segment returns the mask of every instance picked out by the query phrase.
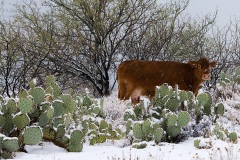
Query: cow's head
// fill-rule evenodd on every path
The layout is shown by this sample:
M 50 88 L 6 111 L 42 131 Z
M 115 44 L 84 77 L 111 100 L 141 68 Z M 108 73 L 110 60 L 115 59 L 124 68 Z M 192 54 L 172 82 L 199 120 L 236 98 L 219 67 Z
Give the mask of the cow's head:
M 210 80 L 210 69 L 216 66 L 216 62 L 209 62 L 206 58 L 202 58 L 197 61 L 190 61 L 189 63 L 194 69 L 195 67 L 195 73 L 198 79 L 206 80 Z

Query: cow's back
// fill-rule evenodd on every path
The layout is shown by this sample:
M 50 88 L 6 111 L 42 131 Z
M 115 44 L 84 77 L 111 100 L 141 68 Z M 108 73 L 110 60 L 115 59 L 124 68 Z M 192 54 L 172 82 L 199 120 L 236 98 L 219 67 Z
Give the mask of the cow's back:
M 163 84 L 164 83 L 168 83 L 169 85 L 173 85 L 178 84 L 179 86 L 182 82 L 187 81 L 189 81 L 185 83 L 191 83 L 190 81 L 193 76 L 193 70 L 191 66 L 189 64 L 185 63 L 174 62 L 164 61 L 143 61 L 134 60 L 130 61 L 126 61 L 122 63 L 118 70 L 118 77 L 120 77 L 125 81 L 137 83 L 139 85 L 141 84 L 145 86 L 148 85 L 154 86 Z

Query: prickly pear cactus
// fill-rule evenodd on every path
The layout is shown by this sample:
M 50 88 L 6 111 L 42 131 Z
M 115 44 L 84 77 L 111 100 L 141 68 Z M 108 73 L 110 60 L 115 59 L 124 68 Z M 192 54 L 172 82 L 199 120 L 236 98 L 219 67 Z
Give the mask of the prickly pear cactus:
M 3 105 L 2 108 L 2 112 L 6 114 L 6 113 L 13 114 L 17 112 L 18 110 L 17 105 L 15 99 L 11 98 L 6 102 L 7 103 Z
M 183 90 L 181 90 L 181 92 L 180 90 L 178 94 L 179 98 L 179 101 L 182 102 L 183 102 L 188 100 L 187 92 Z
M 133 110 L 134 109 L 126 109 L 124 113 L 124 121 L 130 120 L 130 119 L 134 120 L 135 118 L 135 114 Z
M 6 119 L 4 115 L 2 114 L 0 114 L 0 129 L 2 129 L 6 122 Z
M 173 112 L 177 111 L 179 107 L 179 103 L 177 99 L 176 98 L 173 98 L 169 99 L 166 103 L 166 108 L 172 111 Z
M 209 116 L 212 112 L 212 98 L 210 93 L 209 92 L 205 92 L 205 93 L 207 96 L 206 104 L 204 105 L 203 112 L 207 115 Z
M 64 125 L 58 125 L 56 134 L 56 138 L 61 138 L 65 136 L 66 130 Z
M 157 128 L 156 126 L 153 130 L 153 137 L 156 144 L 160 143 L 163 136 L 164 132 L 162 128 L 161 129 L 159 125 Z
M 20 91 L 18 97 L 21 98 L 27 98 L 29 95 L 28 91 L 25 89 L 24 89 Z
M 99 131 L 102 133 L 107 133 L 109 125 L 108 124 L 105 120 L 101 120 L 100 123 L 99 127 Z
M 200 139 L 196 139 L 195 141 L 194 139 L 194 146 L 199 149 L 200 149 L 200 144 L 201 140 Z
M 144 139 L 144 135 L 142 129 L 142 123 L 135 123 L 133 127 L 133 135 L 135 138 L 140 140 Z
M 33 103 L 32 99 L 28 98 L 20 98 L 18 104 L 18 106 L 20 110 L 23 114 L 30 113 L 28 112 L 32 111 L 33 107 Z
M 49 117 L 48 119 L 47 112 L 43 112 L 40 116 L 39 119 L 39 123 L 38 121 L 39 126 L 43 127 L 47 125 L 49 123 L 50 119 Z
M 42 130 L 43 134 L 43 138 L 46 140 L 47 140 L 51 141 L 55 139 L 56 135 L 56 131 L 52 128 L 48 127 L 44 127 Z
M 45 97 L 45 92 L 43 88 L 39 87 L 33 87 L 35 88 L 31 88 L 31 91 L 30 89 L 29 93 L 33 98 L 35 106 L 36 105 L 40 105 L 43 101 L 44 103 Z
M 175 114 L 169 114 L 167 117 L 167 126 L 176 126 L 177 124 L 178 116 Z
M 226 84 L 230 83 L 232 79 L 229 73 L 221 73 L 220 76 L 221 79 L 220 84 L 225 87 L 226 85 Z
M 129 134 L 132 129 L 133 120 L 132 122 L 132 120 L 127 120 L 126 125 L 126 135 L 130 135 Z
M 61 95 L 61 99 L 62 99 L 64 104 L 65 112 L 72 112 L 76 111 L 77 108 L 76 107 L 77 104 L 76 101 L 74 101 L 71 95 L 67 94 L 63 94 Z
M 4 124 L 2 129 L 3 131 L 4 132 L 9 133 L 14 129 L 13 116 L 10 114 L 4 114 L 5 124 Z
M 26 127 L 24 131 L 23 130 L 24 144 L 30 145 L 34 145 L 37 144 L 42 140 L 43 136 L 42 129 L 38 126 L 32 126 L 30 127 Z
M 188 124 L 190 121 L 190 114 L 189 113 L 185 111 L 182 111 L 178 113 L 178 117 L 177 124 L 179 127 L 183 127 L 187 125 L 188 125 Z
M 68 94 L 62 94 L 61 88 L 59 86 L 56 82 L 54 76 L 49 76 L 46 80 L 46 89 L 38 87 L 33 82 L 29 90 L 21 90 L 18 98 L 0 99 L 0 123 L 0 127 L 1 133 L 7 135 L 2 138 L 0 135 L 0 158 L 12 158 L 12 153 L 19 149 L 23 149 L 25 145 L 34 145 L 43 140 L 51 141 L 58 146 L 66 149 L 72 152 L 81 152 L 86 136 L 90 136 L 94 137 L 90 141 L 92 144 L 105 142 L 107 138 L 112 140 L 119 139 L 126 134 L 119 129 L 114 129 L 111 124 L 105 121 L 103 110 L 103 100 L 100 101 L 100 105 L 87 93 L 82 96 L 78 96 L 71 91 L 72 95 Z M 80 128 L 83 130 L 76 130 L 72 132 L 72 128 Z M 19 138 L 7 138 L 6 136 L 15 136 Z M 0 98 L 4 98 L 1 95 Z
M 237 134 L 235 132 L 231 132 L 229 135 L 229 138 L 231 142 L 236 143 L 238 138 Z
M 214 110 L 216 115 L 223 115 L 224 113 L 224 107 L 223 103 L 219 103 L 215 106 Z
M 83 148 L 82 140 L 84 136 L 84 134 L 79 130 L 74 130 L 71 134 L 68 147 L 67 148 L 68 151 L 71 152 L 81 152 Z
M 167 133 L 170 137 L 174 138 L 175 137 L 181 133 L 181 128 L 178 126 L 168 126 L 167 129 Z
M 105 134 L 102 134 L 100 133 L 97 138 L 97 142 L 100 143 L 104 143 L 106 140 L 107 139 Z
M 4 137 L 3 140 L 3 149 L 4 149 L 10 152 L 14 152 L 18 150 L 19 149 L 18 138 L 16 137 L 11 138 L 9 137 Z
M 52 105 L 54 109 L 54 117 L 57 117 L 62 115 L 65 114 L 65 109 L 63 101 L 59 100 L 54 100 L 52 103 Z
M 234 81 L 238 84 L 240 84 L 240 67 L 237 67 L 236 72 L 235 70 Z
M 158 94 L 159 96 L 157 97 L 162 97 L 162 98 L 166 96 L 168 96 L 168 95 L 170 91 L 169 90 L 169 86 L 166 84 L 164 84 L 161 86 L 160 87 L 158 90 Z
M 92 105 L 93 103 L 92 99 L 90 98 L 88 94 L 84 95 L 83 94 L 82 104 L 83 106 L 87 106 L 88 107 Z
M 151 125 L 151 121 L 148 119 L 144 120 L 144 122 L 142 124 L 142 129 L 143 133 L 146 137 L 151 134 L 152 130 Z
M 49 86 L 56 81 L 56 77 L 55 79 L 54 75 L 51 75 L 47 76 L 45 81 L 47 85 L 48 86 Z
M 132 144 L 132 148 L 141 149 L 143 149 L 147 147 L 147 143 L 145 142 L 139 142 L 141 143 L 136 143 Z
M 59 97 L 62 93 L 60 86 L 56 83 L 56 80 L 54 76 L 53 75 L 49 75 L 51 76 L 46 77 L 46 85 L 48 89 L 46 92 L 52 94 L 54 94 L 52 95 L 56 98 Z
M 202 93 L 197 96 L 198 103 L 200 106 L 204 106 L 208 101 L 208 95 L 206 93 Z
M 13 117 L 13 122 L 16 126 L 18 130 L 22 130 L 23 129 L 30 124 L 30 119 L 28 115 L 26 114 L 20 114 L 22 113 L 15 115 L 15 117 Z

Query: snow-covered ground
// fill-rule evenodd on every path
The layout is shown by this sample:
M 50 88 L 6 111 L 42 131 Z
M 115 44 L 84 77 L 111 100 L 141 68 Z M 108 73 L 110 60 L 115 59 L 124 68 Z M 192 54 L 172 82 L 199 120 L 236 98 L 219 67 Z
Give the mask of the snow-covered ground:
M 132 160 L 194 160 L 240 160 L 240 143 L 236 144 L 229 143 L 218 140 L 213 140 L 213 147 L 210 149 L 199 149 L 195 148 L 193 144 L 194 138 L 190 138 L 186 141 L 178 144 L 162 143 L 158 146 L 152 146 L 150 141 L 145 149 L 136 149 L 129 147 L 123 147 L 118 146 L 119 141 L 112 144 L 112 142 L 108 142 L 104 144 L 99 145 L 91 146 L 85 144 L 82 152 L 78 153 L 72 153 L 68 152 L 63 149 L 56 146 L 51 143 L 43 143 L 43 146 L 26 146 L 28 153 L 17 153 L 15 159 L 30 160 L 44 160 L 48 159 L 61 160 L 74 160 L 78 159 L 85 160 L 125 160 L 123 159 Z
M 235 144 L 217 139 L 212 138 L 208 139 L 200 137 L 194 138 L 190 137 L 185 141 L 177 144 L 167 143 L 160 143 L 160 145 L 154 146 L 154 143 L 148 142 L 147 148 L 141 149 L 136 149 L 129 146 L 125 140 L 120 140 L 108 141 L 102 144 L 92 146 L 85 142 L 82 152 L 78 153 L 67 152 L 66 150 L 58 147 L 51 143 L 47 142 L 43 142 L 41 146 L 26 146 L 27 153 L 17 152 L 15 159 L 30 160 L 44 160 L 48 159 L 59 160 L 74 160 L 78 159 L 85 160 L 148 160 L 214 160 L 240 160 L 240 140 Z M 235 132 L 240 136 L 240 104 L 239 97 L 235 96 L 232 100 L 228 100 L 224 102 L 226 110 L 224 117 L 220 118 L 218 122 L 223 127 Z M 106 104 L 104 109 L 109 113 L 109 119 L 114 117 L 115 119 L 114 123 L 121 123 L 119 121 L 122 113 L 124 109 L 124 105 L 117 101 L 116 95 L 112 95 L 112 97 L 105 98 L 105 102 Z M 198 149 L 194 147 L 194 139 L 202 139 L 203 143 L 204 141 L 211 142 L 212 146 L 210 149 Z

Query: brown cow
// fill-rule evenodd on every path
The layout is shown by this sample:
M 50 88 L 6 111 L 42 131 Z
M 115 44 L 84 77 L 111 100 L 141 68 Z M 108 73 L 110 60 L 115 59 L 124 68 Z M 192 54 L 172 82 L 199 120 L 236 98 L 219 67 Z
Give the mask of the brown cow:
M 152 98 L 155 94 L 155 87 L 166 83 L 172 86 L 178 85 L 179 89 L 188 91 L 192 91 L 196 95 L 198 91 L 200 84 L 206 80 L 210 80 L 210 68 L 216 66 L 216 62 L 209 62 L 206 58 L 202 58 L 197 61 L 191 61 L 188 63 L 184 63 L 169 61 L 152 61 L 132 60 L 126 61 L 120 64 L 117 71 L 118 87 L 118 98 L 121 100 L 127 100 L 131 97 L 133 105 L 139 102 L 139 98 L 144 95 Z

